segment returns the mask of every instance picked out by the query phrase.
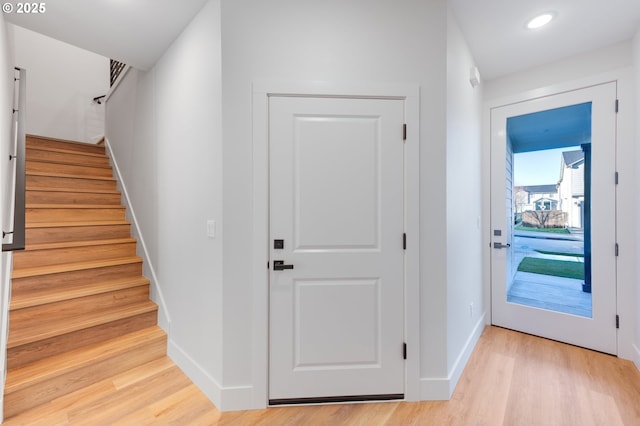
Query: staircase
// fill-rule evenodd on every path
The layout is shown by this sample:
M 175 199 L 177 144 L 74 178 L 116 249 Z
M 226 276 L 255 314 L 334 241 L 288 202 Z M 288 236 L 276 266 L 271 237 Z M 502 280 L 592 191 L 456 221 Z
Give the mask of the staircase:
M 166 335 L 157 325 L 157 306 L 149 300 L 149 281 L 142 276 L 142 259 L 136 255 L 136 241 L 130 235 L 130 228 L 104 147 L 27 135 L 26 180 L 26 250 L 14 253 L 7 358 L 7 376 L 4 393 L 4 414 L 6 419 L 114 375 L 166 356 Z

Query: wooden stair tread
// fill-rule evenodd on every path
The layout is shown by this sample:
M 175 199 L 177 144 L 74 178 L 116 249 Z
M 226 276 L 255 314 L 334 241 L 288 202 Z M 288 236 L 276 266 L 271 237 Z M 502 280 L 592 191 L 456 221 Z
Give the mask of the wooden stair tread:
M 76 152 L 83 152 L 104 153 L 105 151 L 104 146 L 98 146 L 100 145 L 84 142 L 71 140 L 56 138 L 38 135 L 26 134 L 26 147 L 29 148 L 35 147 L 42 148 L 51 147 L 51 145 L 62 146 L 66 149 Z
M 108 159 L 108 156 L 105 154 L 96 153 L 80 151 L 71 149 L 57 148 L 42 146 L 38 146 L 34 146 L 26 147 L 27 157 L 28 162 L 28 155 L 29 151 L 43 151 L 64 154 L 76 155 L 97 158 L 101 158 Z M 54 163 L 58 163 L 56 160 Z
M 107 323 L 157 310 L 158 306 L 151 300 L 139 303 L 134 303 L 118 307 L 112 307 L 103 311 L 97 311 L 74 318 L 75 321 L 70 322 L 68 317 L 64 317 L 39 323 L 38 324 L 21 329 L 14 326 L 9 334 L 7 345 L 8 349 L 80 330 L 86 329 Z
M 27 192 L 31 191 L 46 192 L 50 192 L 54 193 L 58 192 L 63 193 L 81 193 L 85 194 L 89 193 L 96 194 L 121 194 L 117 189 L 104 189 L 82 188 L 50 188 L 46 186 L 40 185 L 30 185 L 26 190 Z
M 8 371 L 5 386 L 5 395 L 13 393 L 32 385 L 63 375 L 68 372 L 103 361 L 115 356 L 119 353 L 125 353 L 131 351 L 135 347 L 140 347 L 160 339 L 166 339 L 166 335 L 160 327 L 154 326 L 97 344 L 75 350 L 33 363 L 29 365 Z
M 142 277 L 114 280 L 83 286 L 80 288 L 67 289 L 60 291 L 48 291 L 28 296 L 14 296 L 11 301 L 10 310 L 15 310 L 73 299 L 97 294 L 110 292 L 133 287 L 149 285 L 149 279 Z
M 25 205 L 25 208 L 30 209 L 116 209 L 123 210 L 127 208 L 124 205 L 106 204 L 35 204 L 31 203 Z
M 89 247 L 93 246 L 114 244 L 131 243 L 135 243 L 137 239 L 130 237 L 126 238 L 109 239 L 97 240 L 83 240 L 71 241 L 56 243 L 27 244 L 25 249 L 26 251 L 45 250 L 76 247 Z
M 54 274 L 67 272 L 99 268 L 103 267 L 142 262 L 142 258 L 135 256 L 128 257 L 124 257 L 101 260 L 95 260 L 53 265 L 40 266 L 30 268 L 14 269 L 12 276 L 13 279 L 44 275 Z
M 46 146 L 34 145 L 26 147 L 27 151 L 32 150 L 39 151 L 56 152 L 62 154 L 83 155 L 87 157 L 104 158 L 108 158 L 106 154 L 102 154 L 98 152 L 79 151 L 74 149 L 56 148 Z
M 49 172 L 31 171 L 27 171 L 26 174 L 28 176 L 39 176 L 48 177 L 65 178 L 84 179 L 89 180 L 112 181 L 116 181 L 112 176 L 99 176 L 89 175 L 75 174 L 63 173 Z
M 63 222 L 35 222 L 27 223 L 26 226 L 27 229 L 36 228 L 46 228 L 69 227 L 81 227 L 98 226 L 121 225 L 130 225 L 131 223 L 126 220 L 103 220 L 99 221 L 95 221 Z

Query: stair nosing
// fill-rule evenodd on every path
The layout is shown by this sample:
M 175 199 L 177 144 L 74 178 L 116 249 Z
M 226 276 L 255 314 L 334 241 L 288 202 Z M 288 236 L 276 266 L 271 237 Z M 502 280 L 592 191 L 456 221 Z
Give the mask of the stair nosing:
M 28 223 L 25 225 L 27 229 L 58 228 L 75 227 L 111 226 L 112 225 L 131 225 L 131 222 L 126 220 L 103 220 L 99 221 L 92 221 L 58 222 L 36 222 Z
M 55 188 L 44 186 L 40 186 L 32 184 L 27 184 L 26 191 L 32 191 L 53 193 L 57 193 L 61 192 L 63 193 L 102 194 L 117 194 L 121 195 L 120 191 L 116 189 L 112 189 L 82 188 L 74 189 L 66 188 Z
M 71 151 L 78 152 L 86 152 L 83 148 L 90 148 L 97 147 L 106 153 L 106 148 L 97 144 L 79 141 L 42 136 L 42 135 L 27 134 L 25 137 L 25 145 L 30 145 L 35 144 L 39 148 L 47 148 L 39 145 L 41 144 L 37 141 L 42 141 L 41 143 L 53 142 L 54 143 L 62 143 L 68 145 Z M 73 148 L 79 148 L 77 150 Z
M 55 265 L 50 265 L 27 268 L 16 269 L 14 268 L 12 275 L 12 279 L 24 278 L 29 277 L 48 275 L 85 270 L 128 264 L 142 263 L 142 258 L 138 256 L 128 256 L 97 261 L 95 260 L 79 262 L 75 262 Z
M 49 177 L 56 178 L 79 179 L 90 180 L 105 181 L 109 182 L 117 180 L 113 177 L 101 176 L 82 175 L 62 173 L 45 172 L 35 171 L 26 171 L 26 176 L 32 176 Z
M 148 286 L 150 283 L 149 279 L 142 276 L 131 278 L 124 278 L 104 281 L 100 283 L 83 286 L 77 289 L 69 289 L 62 291 L 56 292 L 51 296 L 13 296 L 10 305 L 10 311 L 16 311 L 22 309 L 70 300 L 72 300 L 84 297 L 139 287 Z
M 132 347 L 145 345 L 158 339 L 166 339 L 166 334 L 160 327 L 156 325 L 95 344 L 85 347 L 76 349 L 59 355 L 8 371 L 5 386 L 5 395 L 11 394 L 38 383 L 58 377 L 64 374 L 110 358 L 120 353 L 130 351 Z M 34 376 L 38 370 L 45 370 Z
M 27 244 L 25 248 L 25 252 L 29 252 L 43 250 L 50 250 L 81 247 L 89 247 L 107 245 L 126 244 L 137 243 L 136 239 L 132 237 L 124 237 L 122 238 L 99 239 L 83 240 L 76 240 L 53 243 L 45 243 Z
M 54 148 L 35 146 L 26 146 L 27 161 L 29 161 L 28 155 L 30 151 L 39 151 L 52 153 L 76 155 L 96 158 L 101 159 L 105 159 L 109 162 L 109 156 L 105 153 L 95 153 L 79 151 L 71 149 Z
M 55 166 L 61 166 L 82 167 L 88 169 L 113 170 L 110 164 L 88 164 L 84 163 L 67 161 L 68 162 L 51 160 L 35 159 L 31 159 L 27 158 L 26 163 L 27 169 L 29 165 L 37 163 L 38 164 L 43 164 Z
M 111 210 L 116 209 L 123 210 L 127 207 L 119 203 L 119 205 L 115 204 L 54 204 L 27 203 L 25 206 L 26 209 L 106 209 Z
M 97 146 L 97 144 L 91 143 L 75 140 L 58 138 L 47 136 L 30 133 L 25 134 L 26 139 L 37 139 L 46 141 L 67 143 L 73 145 L 88 146 Z
M 83 159 L 78 158 L 77 161 L 69 159 L 65 162 L 64 158 L 60 159 L 42 158 L 35 159 L 33 158 L 29 158 L 29 154 L 38 155 L 33 151 L 38 151 L 48 153 L 67 155 L 75 155 L 83 157 L 94 158 L 105 164 L 93 164 L 87 167 L 111 168 L 111 163 L 109 163 L 109 157 L 105 154 L 96 154 L 89 152 L 80 152 L 71 150 L 59 149 L 47 149 L 31 147 L 27 148 L 27 162 L 32 161 L 40 163 L 61 164 L 72 166 L 83 166 L 77 162 Z

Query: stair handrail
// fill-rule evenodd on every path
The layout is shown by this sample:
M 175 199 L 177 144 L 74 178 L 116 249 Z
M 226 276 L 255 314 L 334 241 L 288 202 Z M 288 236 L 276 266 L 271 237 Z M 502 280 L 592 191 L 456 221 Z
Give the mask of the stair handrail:
M 6 236 L 11 237 L 11 242 L 2 244 L 2 251 L 10 251 L 23 250 L 25 247 L 25 212 L 26 170 L 25 163 L 26 151 L 25 147 L 26 143 L 25 125 L 26 111 L 26 70 L 21 68 L 15 67 L 18 72 L 18 76 L 14 78 L 14 93 L 12 127 L 11 131 L 13 138 L 13 150 L 9 157 L 9 163 L 15 162 L 14 167 L 13 184 L 10 189 L 13 191 L 12 218 L 10 230 L 6 231 L 3 228 L 3 242 Z

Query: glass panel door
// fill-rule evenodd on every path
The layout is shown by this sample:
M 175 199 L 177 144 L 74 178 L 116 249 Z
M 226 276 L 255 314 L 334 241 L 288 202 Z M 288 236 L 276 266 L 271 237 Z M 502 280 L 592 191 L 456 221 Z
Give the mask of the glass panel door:
M 531 100 L 492 109 L 491 116 L 491 230 L 492 322 L 497 325 L 610 353 L 617 353 L 615 321 L 616 305 L 615 228 L 615 154 L 616 120 L 614 105 L 616 94 L 616 82 Z

